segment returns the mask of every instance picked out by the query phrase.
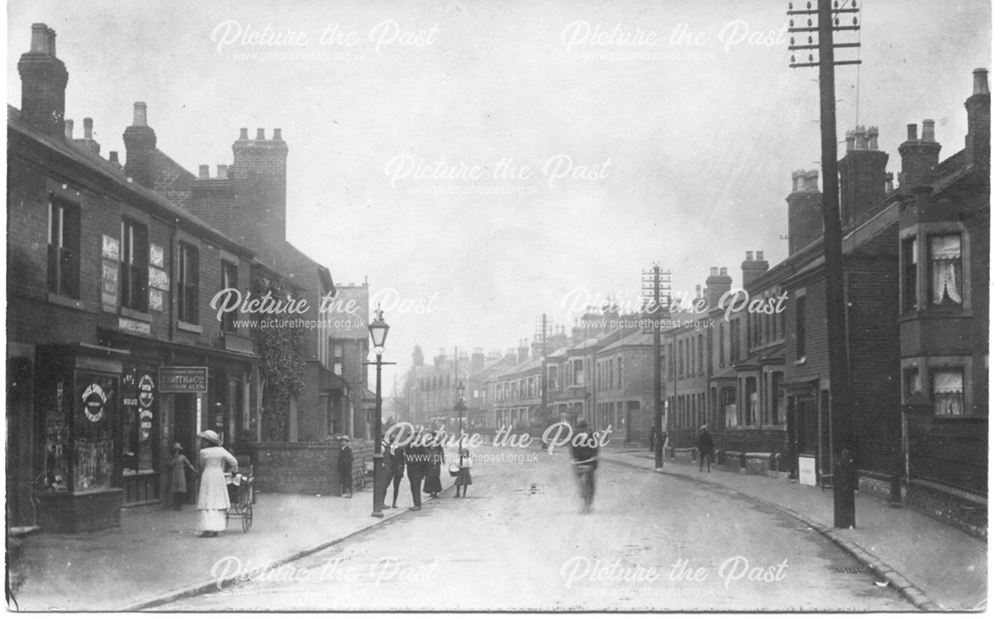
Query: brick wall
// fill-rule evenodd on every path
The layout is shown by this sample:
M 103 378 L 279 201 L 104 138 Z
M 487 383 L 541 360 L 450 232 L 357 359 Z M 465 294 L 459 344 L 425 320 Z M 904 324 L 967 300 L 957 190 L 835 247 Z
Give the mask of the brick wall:
M 263 492 L 305 494 L 339 495 L 337 464 L 339 446 L 336 442 L 278 443 L 271 442 L 247 444 L 238 449 L 238 454 L 249 454 L 254 468 L 255 490 Z M 373 442 L 356 439 L 350 442 L 354 457 L 354 481 L 356 485 L 363 477 L 365 459 L 371 461 L 373 450 Z

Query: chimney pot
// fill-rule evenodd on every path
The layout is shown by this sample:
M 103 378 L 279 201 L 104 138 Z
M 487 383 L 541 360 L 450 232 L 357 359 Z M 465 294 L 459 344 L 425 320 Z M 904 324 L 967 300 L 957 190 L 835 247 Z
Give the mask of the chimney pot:
M 57 56 L 56 51 L 56 34 L 54 30 L 50 28 L 46 28 L 47 41 L 48 45 L 47 53 L 54 58 L 58 57 Z
M 753 251 L 746 251 L 746 261 L 752 261 L 753 259 Z
M 720 276 L 726 276 L 728 275 L 727 271 L 727 267 L 721 267 L 719 272 Z
M 73 140 L 74 121 L 70 119 L 66 119 L 64 122 L 65 130 L 65 138 L 68 140 Z
M 30 53 L 49 54 L 49 46 L 48 27 L 43 23 L 36 23 L 32 25 L 32 32 L 30 48 Z
M 199 165 L 199 179 L 202 180 L 209 179 L 209 165 L 204 165 Z
M 119 167 L 120 167 L 120 164 L 117 151 L 110 151 L 109 156 L 109 162 Z
M 873 126 L 868 128 L 867 136 L 868 142 L 868 146 L 869 150 L 878 150 L 878 138 L 879 132 L 877 126 Z
M 763 261 L 764 259 L 764 252 L 759 250 L 756 253 L 756 260 L 759 261 Z
M 719 271 L 718 267 L 711 267 L 710 270 L 710 275 L 713 276 L 717 276 L 719 275 Z
M 921 140 L 927 142 L 935 142 L 934 127 L 934 121 L 930 119 L 925 119 L 923 123 Z
M 917 134 L 917 124 L 913 123 L 907 124 L 907 141 L 914 141 L 918 139 Z
M 850 152 L 855 149 L 855 134 L 853 130 L 848 130 L 846 134 L 845 143 L 846 141 L 846 151 Z
M 83 119 L 84 127 L 84 139 L 91 140 L 93 139 L 93 119 L 88 117 Z
M 248 128 L 240 128 L 240 135 L 239 140 L 248 140 Z
M 894 190 L 893 183 L 894 174 L 890 172 L 888 172 L 885 176 L 885 190 L 887 194 L 892 192 Z
M 262 141 L 266 139 L 265 134 L 265 129 L 261 128 L 257 128 L 256 140 Z
M 281 129 L 276 127 L 273 131 L 273 140 L 276 141 L 280 141 L 282 140 L 282 136 Z
M 973 95 L 990 94 L 988 83 L 988 70 L 984 68 L 978 68 L 973 71 L 974 79 L 974 84 Z
M 133 126 L 139 127 L 143 127 L 147 126 L 147 106 L 145 102 L 135 102 L 134 105 Z
M 228 165 L 217 165 L 217 178 L 222 179 L 228 179 Z

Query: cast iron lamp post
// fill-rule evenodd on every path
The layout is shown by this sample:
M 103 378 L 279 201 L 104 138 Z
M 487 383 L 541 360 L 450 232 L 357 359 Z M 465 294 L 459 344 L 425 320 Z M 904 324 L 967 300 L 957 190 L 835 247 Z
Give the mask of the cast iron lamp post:
M 389 328 L 383 317 L 383 312 L 380 308 L 375 311 L 375 318 L 368 326 L 368 328 L 376 356 L 376 383 L 375 402 L 373 471 L 373 509 L 372 516 L 378 518 L 383 517 L 382 506 L 383 497 L 380 491 L 382 459 L 382 427 L 381 418 L 382 414 L 381 385 L 382 355 Z
M 465 388 L 464 383 L 460 381 L 457 389 L 458 391 L 458 397 L 455 405 L 455 409 L 458 413 L 459 425 L 458 423 L 459 450 L 461 450 L 462 435 L 463 427 L 463 414 L 467 409 L 465 402 Z

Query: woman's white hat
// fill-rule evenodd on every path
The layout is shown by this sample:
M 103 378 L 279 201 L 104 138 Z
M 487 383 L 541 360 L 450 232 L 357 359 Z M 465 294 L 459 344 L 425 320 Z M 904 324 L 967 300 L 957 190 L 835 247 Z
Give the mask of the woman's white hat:
M 214 443 L 217 445 L 221 445 L 221 439 L 215 431 L 211 430 L 206 430 L 198 434 L 199 437 Z

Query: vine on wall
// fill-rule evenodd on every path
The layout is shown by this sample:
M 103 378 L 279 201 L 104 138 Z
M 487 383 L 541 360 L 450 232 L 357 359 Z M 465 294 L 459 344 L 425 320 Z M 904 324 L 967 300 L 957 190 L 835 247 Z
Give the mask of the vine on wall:
M 255 337 L 260 355 L 260 368 L 262 387 L 262 440 L 267 441 L 288 441 L 290 406 L 291 402 L 303 389 L 305 327 L 288 325 L 256 329 Z M 281 284 L 258 280 L 254 296 L 270 293 L 273 298 L 284 298 L 291 292 Z M 259 319 L 274 316 L 258 315 Z

